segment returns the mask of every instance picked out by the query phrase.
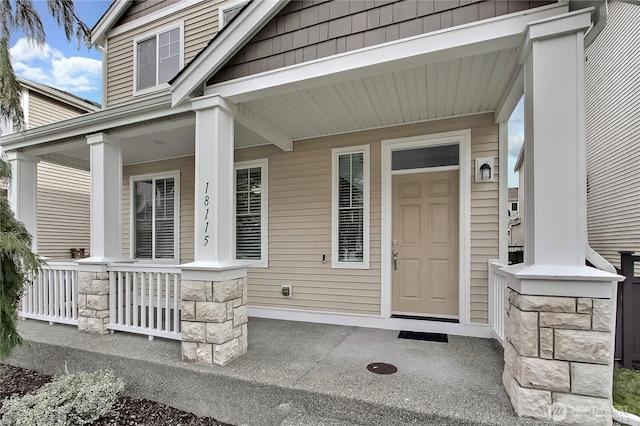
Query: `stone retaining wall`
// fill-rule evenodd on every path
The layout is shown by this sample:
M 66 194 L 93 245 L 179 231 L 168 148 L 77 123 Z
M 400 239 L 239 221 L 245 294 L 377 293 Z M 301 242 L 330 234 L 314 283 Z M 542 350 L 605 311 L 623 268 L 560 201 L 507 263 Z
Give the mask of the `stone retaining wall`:
M 612 299 L 533 296 L 520 294 L 509 288 L 505 305 L 505 366 L 503 380 L 517 415 L 566 424 L 593 425 L 611 425 L 612 351 Z

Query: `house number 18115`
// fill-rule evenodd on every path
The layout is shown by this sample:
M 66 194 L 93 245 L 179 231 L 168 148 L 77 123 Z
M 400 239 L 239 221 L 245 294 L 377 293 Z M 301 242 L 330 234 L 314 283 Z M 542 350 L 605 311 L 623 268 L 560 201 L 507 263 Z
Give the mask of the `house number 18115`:
M 208 217 L 209 211 L 210 197 L 208 193 L 209 182 L 206 182 L 206 184 L 204 194 L 204 199 L 203 203 L 205 212 L 204 219 L 205 219 L 204 240 L 203 246 L 204 246 L 208 245 L 209 241 L 209 237 L 208 230 L 209 221 Z

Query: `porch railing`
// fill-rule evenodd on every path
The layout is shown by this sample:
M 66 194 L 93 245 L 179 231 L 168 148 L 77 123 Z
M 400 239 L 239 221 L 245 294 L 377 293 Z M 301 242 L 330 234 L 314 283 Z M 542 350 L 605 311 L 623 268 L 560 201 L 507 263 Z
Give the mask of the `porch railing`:
M 174 267 L 151 265 L 129 264 L 109 265 L 110 297 L 110 313 L 108 329 L 148 335 L 151 340 L 154 336 L 179 340 L 181 339 L 180 326 L 180 271 Z
M 49 262 L 37 273 L 32 282 L 26 284 L 21 306 L 18 313 L 19 317 L 47 321 L 51 323 L 59 323 L 77 325 L 78 321 L 77 302 L 77 265 L 72 262 Z
M 505 307 L 505 300 L 507 288 L 507 280 L 506 275 L 502 271 L 503 266 L 497 260 L 490 260 L 488 265 L 489 283 L 489 322 L 495 337 L 503 346 L 504 342 L 504 329 Z

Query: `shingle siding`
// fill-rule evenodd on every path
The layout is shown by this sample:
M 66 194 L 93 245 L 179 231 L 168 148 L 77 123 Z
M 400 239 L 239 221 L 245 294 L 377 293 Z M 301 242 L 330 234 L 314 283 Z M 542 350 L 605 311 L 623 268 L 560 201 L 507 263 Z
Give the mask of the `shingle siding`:
M 553 1 L 503 0 L 425 0 L 369 1 L 360 0 L 298 1 L 294 0 L 282 9 L 279 14 L 260 31 L 224 68 L 207 82 L 212 84 L 341 53 L 493 17 L 553 3 Z

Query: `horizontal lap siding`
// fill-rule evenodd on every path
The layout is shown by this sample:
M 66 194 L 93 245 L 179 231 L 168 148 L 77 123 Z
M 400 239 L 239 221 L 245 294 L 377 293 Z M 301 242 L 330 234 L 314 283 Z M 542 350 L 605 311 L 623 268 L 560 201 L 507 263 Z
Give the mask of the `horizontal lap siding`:
M 144 96 L 133 96 L 133 78 L 134 74 L 133 63 L 133 40 L 138 37 L 155 31 L 165 26 L 184 21 L 184 66 L 188 64 L 198 52 L 202 50 L 218 31 L 218 8 L 224 1 L 207 0 L 198 2 L 187 0 L 192 4 L 179 12 L 145 25 L 115 36 L 109 37 L 107 51 L 107 106 L 113 106 L 146 97 Z M 147 96 L 153 96 L 159 93 L 155 92 Z
M 471 289 L 470 299 L 471 317 L 471 322 L 484 324 L 488 322 L 488 274 L 487 270 L 488 260 L 498 258 L 498 242 L 499 214 L 498 210 L 499 190 L 499 180 L 502 175 L 498 165 L 499 134 L 497 125 L 493 123 L 492 115 L 483 115 L 484 121 L 478 121 L 472 129 L 472 144 L 471 155 L 472 159 L 471 208 L 471 277 L 470 281 Z M 494 158 L 496 182 L 486 183 L 475 183 L 475 157 L 490 157 Z M 507 174 L 505 170 L 505 179 Z
M 38 254 L 54 259 L 67 259 L 71 258 L 70 248 L 85 248 L 85 254 L 89 255 L 90 241 L 90 177 L 89 172 L 46 162 L 40 162 L 37 167 L 37 200 L 38 206 L 37 229 Z
M 381 292 L 380 272 L 381 214 L 380 140 L 444 132 L 472 128 L 472 156 L 498 156 L 498 131 L 491 114 L 423 123 L 295 142 L 294 152 L 283 152 L 271 146 L 235 150 L 236 162 L 269 157 L 269 269 L 251 269 L 249 273 L 249 297 L 251 305 L 302 310 L 379 315 Z M 371 266 L 369 270 L 331 269 L 331 148 L 369 144 L 371 151 Z M 471 316 L 472 322 L 487 323 L 487 260 L 498 256 L 498 183 L 472 184 L 471 205 Z M 280 287 L 285 283 L 293 286 L 293 297 L 288 299 L 280 297 Z M 322 255 L 326 255 L 327 264 L 321 263 Z
M 586 93 L 588 201 L 588 234 L 590 246 L 616 266 L 620 266 L 619 250 L 640 250 L 640 167 L 640 88 L 640 33 L 636 30 L 640 19 L 640 6 L 619 2 L 610 2 L 607 26 L 586 52 Z
M 28 128 L 32 128 L 72 118 L 82 114 L 86 112 L 38 93 L 33 90 L 28 90 Z
M 122 221 L 123 227 L 122 231 L 123 239 L 123 256 L 132 257 L 130 240 L 131 230 L 131 204 L 130 177 L 135 176 L 180 170 L 180 263 L 185 263 L 193 260 L 194 237 L 194 184 L 195 180 L 194 157 L 190 156 L 168 160 L 125 166 L 123 170 L 123 196 L 122 200 L 123 212 Z

